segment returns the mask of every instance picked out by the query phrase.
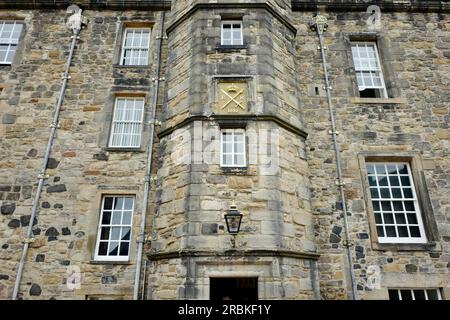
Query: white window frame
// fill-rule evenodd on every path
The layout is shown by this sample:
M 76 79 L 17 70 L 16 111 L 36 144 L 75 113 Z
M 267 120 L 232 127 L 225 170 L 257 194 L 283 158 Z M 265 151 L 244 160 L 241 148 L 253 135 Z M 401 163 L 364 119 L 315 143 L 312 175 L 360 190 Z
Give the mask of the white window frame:
M 393 176 L 380 174 L 382 176 L 388 177 L 387 180 L 388 186 L 380 186 L 383 188 L 388 188 L 390 196 L 389 198 L 382 198 L 381 196 L 380 187 L 377 181 L 377 186 L 369 186 L 369 194 L 373 210 L 374 220 L 377 237 L 379 243 L 427 243 L 427 239 L 426 235 L 421 211 L 415 187 L 415 183 L 412 174 L 410 164 L 406 162 L 366 162 L 366 169 L 368 165 L 406 165 L 408 173 L 406 174 L 401 174 L 397 173 L 396 177 L 398 177 L 401 181 L 400 177 L 408 175 L 411 186 L 408 187 L 412 190 L 413 198 L 404 198 L 402 186 L 391 186 L 389 177 Z M 395 227 L 398 235 L 397 228 L 399 226 L 406 226 L 409 234 L 409 226 L 417 226 L 422 237 L 387 237 L 385 227 L 386 225 Z M 404 207 L 403 201 L 409 201 L 413 202 L 415 215 L 417 220 L 417 224 L 409 223 L 406 209 L 402 211 L 395 211 L 393 201 L 402 202 L 402 206 Z M 384 224 L 384 217 L 383 213 L 388 213 L 391 212 L 394 220 L 394 224 Z M 396 223 L 396 213 L 403 213 L 406 220 L 406 224 L 400 224 Z M 381 201 L 389 201 L 392 211 L 385 212 L 382 208 Z M 402 198 L 394 198 L 392 195 L 392 188 L 399 188 L 402 194 Z M 383 227 L 385 235 L 384 237 L 379 237 L 377 227 L 379 226 Z M 370 180 L 370 177 L 375 177 L 376 181 L 378 180 L 379 173 L 370 174 L 367 171 L 367 179 Z M 371 190 L 377 188 L 379 198 L 372 198 Z M 376 215 L 379 211 L 382 221 L 381 225 L 376 223 Z M 376 211 L 374 207 L 374 203 L 375 201 L 379 202 L 380 210 Z M 408 211 L 410 214 L 412 211 Z
M 221 137 L 220 142 L 220 166 L 223 167 L 246 167 L 247 165 L 247 158 L 246 154 L 247 150 L 246 143 L 246 134 L 244 129 L 222 129 L 220 133 Z M 232 164 L 225 164 L 223 160 L 224 150 L 224 133 L 232 133 L 232 150 L 231 154 L 232 158 Z M 236 152 L 236 144 L 234 141 L 234 137 L 236 133 L 238 133 L 242 134 L 243 138 L 243 159 L 244 163 L 242 164 L 236 164 L 234 158 L 235 154 L 242 154 Z M 231 153 L 226 153 L 229 154 Z
M 23 23 L 21 22 L 12 21 L 4 20 L 0 20 L 0 45 L 6 45 L 8 46 L 6 52 L 5 59 L 1 61 L 0 60 L 0 65 L 11 65 L 13 62 L 19 42 L 21 36 L 23 31 Z M 4 41 L 3 40 L 2 35 L 4 28 L 6 24 L 13 25 L 13 28 L 8 40 Z M 19 35 L 17 39 L 16 39 L 12 37 L 15 32 L 16 27 L 20 27 Z M 6 59 L 11 51 L 15 51 L 13 53 L 10 61 Z
M 124 66 L 147 66 L 148 64 L 150 49 L 151 28 L 133 28 L 129 27 L 124 29 L 123 34 L 121 53 L 119 64 L 119 65 Z M 147 47 L 139 46 L 126 46 L 126 41 L 128 32 L 131 31 L 135 32 L 137 31 L 141 31 L 143 30 L 148 30 L 148 36 L 147 43 L 148 43 Z M 146 59 L 144 64 L 125 64 L 125 54 L 126 50 L 139 51 L 139 60 L 141 60 L 141 52 L 146 50 L 147 52 L 147 59 Z M 142 43 L 142 39 L 141 37 L 141 41 Z
M 109 141 L 108 146 L 112 148 L 140 148 L 142 141 L 142 134 L 143 122 L 145 110 L 145 101 L 144 97 L 116 97 L 114 107 L 111 125 L 110 137 Z M 140 118 L 137 120 L 119 120 L 115 118 L 118 117 L 118 105 L 119 101 L 125 101 L 125 106 L 124 110 L 127 110 L 127 105 L 129 101 L 133 102 L 132 116 L 131 119 L 134 119 L 136 111 L 137 113 L 136 101 L 142 102 L 142 106 Z M 123 145 L 122 141 L 123 141 L 125 134 L 130 135 L 130 132 L 124 132 L 125 126 L 128 125 L 133 129 L 133 125 L 138 127 L 139 135 L 137 139 L 137 143 L 134 145 Z M 113 144 L 116 135 L 119 135 L 121 143 L 119 144 Z M 120 133 L 114 131 L 121 129 Z
M 399 299 L 397 300 L 402 300 L 401 290 L 402 291 L 408 291 L 408 289 L 411 293 L 412 300 L 416 300 L 415 297 L 414 291 L 416 290 L 424 291 L 425 300 L 429 300 L 428 297 L 428 290 L 433 290 L 437 292 L 438 300 L 442 300 L 442 296 L 440 288 L 412 288 L 414 289 L 408 288 L 389 288 L 388 291 L 397 291 L 398 297 Z
M 377 45 L 374 41 L 370 42 L 353 41 L 351 44 L 352 57 L 355 69 L 356 78 L 358 73 L 369 72 L 372 83 L 374 82 L 372 74 L 379 71 L 381 84 L 380 86 L 367 86 L 363 87 L 359 85 L 357 80 L 358 90 L 361 91 L 368 89 L 376 89 L 380 90 L 383 98 L 388 98 L 387 90 L 386 87 L 380 58 Z M 378 65 L 378 69 L 366 68 L 368 69 L 358 69 L 356 61 L 357 58 L 361 58 L 359 56 L 360 51 L 357 49 L 358 53 L 358 57 L 355 57 L 353 50 L 354 45 L 358 48 L 361 46 L 367 47 L 368 46 L 373 46 L 375 54 L 376 62 Z
M 243 26 L 242 21 L 236 20 L 225 20 L 221 22 L 221 45 L 231 45 L 229 46 L 238 45 L 243 45 Z M 231 44 L 224 44 L 224 25 L 228 25 L 229 23 L 231 26 Z M 238 39 L 234 39 L 233 36 L 233 32 L 234 28 L 233 25 L 235 24 L 239 24 L 240 26 L 240 38 Z M 235 41 L 239 41 L 239 43 L 234 43 Z
M 133 236 L 133 220 L 135 205 L 136 200 L 134 195 L 112 195 L 106 194 L 102 196 L 100 213 L 100 217 L 98 225 L 94 259 L 96 261 L 129 261 L 130 257 L 131 247 Z M 126 241 L 122 241 L 120 233 L 118 242 L 119 242 L 118 252 L 118 256 L 106 255 L 99 255 L 100 242 L 106 242 L 101 240 L 101 231 L 103 226 L 109 226 L 110 228 L 108 243 L 108 247 L 107 251 L 109 254 L 109 247 L 111 242 L 112 226 L 121 228 L 121 233 L 123 228 L 130 228 L 130 238 L 128 241 L 129 244 L 128 249 L 128 256 L 120 256 L 120 244 Z M 105 211 L 104 206 L 106 198 L 113 198 L 113 206 L 117 198 L 133 198 L 133 205 L 131 211 L 131 217 L 130 224 L 122 224 L 124 210 L 120 210 L 121 214 L 121 224 L 115 225 L 112 224 L 113 214 L 113 210 L 107 210 L 111 212 L 110 223 L 108 224 L 102 224 L 103 216 Z

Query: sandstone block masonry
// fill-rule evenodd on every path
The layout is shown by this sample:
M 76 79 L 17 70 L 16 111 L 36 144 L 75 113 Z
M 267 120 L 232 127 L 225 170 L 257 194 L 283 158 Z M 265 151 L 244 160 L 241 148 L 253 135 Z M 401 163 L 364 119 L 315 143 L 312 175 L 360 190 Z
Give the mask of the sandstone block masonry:
M 47 175 L 36 219 L 31 221 L 31 207 L 50 129 L 51 118 L 61 85 L 61 78 L 70 45 L 70 31 L 65 26 L 65 8 L 0 7 L 0 21 L 19 21 L 24 26 L 12 65 L 0 65 L 0 300 L 11 298 L 27 225 L 33 224 L 34 241 L 28 253 L 19 294 L 20 299 L 130 299 L 133 293 L 137 240 L 142 214 L 146 151 L 149 141 L 150 104 L 154 95 L 156 48 L 161 10 L 167 10 L 162 43 L 160 87 L 156 118 L 162 122 L 155 137 L 152 180 L 146 220 L 145 279 L 138 296 L 148 299 L 210 299 L 211 277 L 257 277 L 259 299 L 347 299 L 350 286 L 340 197 L 336 184 L 336 168 L 317 35 L 308 28 L 314 13 L 319 10 L 314 1 L 260 0 L 256 1 L 174 1 L 161 7 L 140 7 L 134 4 L 100 8 L 90 1 L 79 1 L 88 22 L 77 43 L 59 124 L 47 168 Z M 439 289 L 444 299 L 449 299 L 450 241 L 450 90 L 450 8 L 428 0 L 417 7 L 404 3 L 380 4 L 382 24 L 377 30 L 368 27 L 365 1 L 352 1 L 352 12 L 347 2 L 323 1 L 321 9 L 329 26 L 324 35 L 344 175 L 353 263 L 359 299 L 389 299 L 389 289 Z M 376 161 L 409 163 L 426 235 L 426 244 L 379 243 L 367 175 L 366 163 Z M 97 261 L 95 255 L 103 196 L 127 195 L 135 198 L 129 259 L 125 261 Z M 108 147 L 115 97 L 143 97 L 145 104 L 141 147 L 126 150 Z M 352 41 L 376 42 L 388 96 L 384 98 L 363 98 L 359 94 L 351 48 Z M 244 129 L 248 150 L 260 145 L 274 162 L 259 158 L 242 168 L 224 168 L 220 165 L 221 133 L 225 129 Z M 121 66 L 119 62 L 125 27 L 150 27 L 149 66 Z M 222 114 L 217 107 L 219 83 L 235 81 L 246 86 L 248 101 L 244 113 Z M 242 22 L 243 46 L 227 47 L 221 45 L 221 23 L 227 20 Z M 243 217 L 240 233 L 234 237 L 227 232 L 224 215 L 234 200 Z M 66 286 L 71 270 L 80 270 L 80 287 L 74 290 Z

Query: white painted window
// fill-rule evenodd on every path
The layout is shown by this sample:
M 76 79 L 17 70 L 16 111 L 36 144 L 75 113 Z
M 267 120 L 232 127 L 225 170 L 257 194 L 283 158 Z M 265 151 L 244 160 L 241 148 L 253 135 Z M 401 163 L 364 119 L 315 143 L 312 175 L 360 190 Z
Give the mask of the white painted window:
M 123 98 L 116 98 L 114 111 L 109 145 L 110 147 L 127 148 L 140 148 L 142 131 L 142 125 L 144 114 L 144 98 L 139 98 L 125 97 Z
M 149 44 L 150 40 L 150 28 L 126 28 L 124 33 L 121 57 L 120 61 L 120 65 L 128 65 L 137 66 L 148 65 Z
M 12 64 L 13 60 L 22 30 L 23 24 L 18 22 L 10 21 L 11 22 L 5 21 L 0 21 L 0 65 L 8 65 Z
M 389 300 L 442 300 L 442 296 L 440 290 L 441 289 L 388 289 L 389 296 Z
M 366 163 L 367 168 L 371 199 L 375 217 L 376 228 L 379 243 L 427 243 L 421 213 L 411 172 L 410 164 L 406 163 L 389 163 Z
M 240 21 L 224 21 L 221 25 L 221 45 L 243 45 L 243 33 L 242 22 Z
M 133 213 L 134 207 L 134 197 L 130 196 L 104 196 L 102 200 L 102 205 L 97 240 L 95 260 L 104 261 L 127 261 L 129 258 L 131 235 Z
M 246 167 L 246 152 L 245 131 L 242 129 L 225 129 L 221 131 L 221 153 L 220 151 L 221 165 L 223 167 Z
M 376 43 L 372 42 L 353 42 L 351 46 L 357 81 L 361 97 L 375 97 L 386 98 L 388 97 L 383 76 L 380 60 Z

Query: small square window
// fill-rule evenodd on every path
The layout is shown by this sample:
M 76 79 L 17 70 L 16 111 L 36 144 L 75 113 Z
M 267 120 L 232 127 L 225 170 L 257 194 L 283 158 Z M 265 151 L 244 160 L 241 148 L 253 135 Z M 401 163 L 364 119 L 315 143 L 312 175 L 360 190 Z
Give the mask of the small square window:
M 225 45 L 223 46 L 230 45 L 228 46 L 237 45 L 243 45 L 243 37 L 242 22 L 240 21 L 223 21 L 221 27 L 221 45 Z
M 246 167 L 246 146 L 245 131 L 242 129 L 226 129 L 221 131 L 221 143 L 220 162 L 222 167 Z

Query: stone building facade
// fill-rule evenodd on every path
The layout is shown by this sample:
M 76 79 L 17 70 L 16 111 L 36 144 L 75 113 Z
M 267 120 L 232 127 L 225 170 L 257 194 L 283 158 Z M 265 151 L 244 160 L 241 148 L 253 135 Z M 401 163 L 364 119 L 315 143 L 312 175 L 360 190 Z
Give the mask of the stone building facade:
M 12 299 L 28 225 L 33 225 L 17 299 L 132 299 L 135 285 L 140 299 L 211 299 L 217 290 L 225 298 L 220 279 L 238 283 L 232 290 L 253 289 L 259 299 L 351 299 L 352 273 L 358 299 L 427 298 L 450 299 L 450 30 L 450 4 L 445 1 L 385 1 L 369 9 L 369 1 L 245 0 L 131 1 L 76 1 L 87 21 L 78 35 L 60 114 L 34 221 L 30 219 L 53 117 L 70 48 L 72 31 L 65 24 L 74 12 L 66 12 L 70 1 L 0 1 L 0 50 L 15 50 L 14 56 L 0 55 L 0 146 L 0 299 Z M 318 34 L 310 28 L 315 13 L 326 16 L 328 27 L 323 34 L 342 171 L 349 237 L 345 238 L 344 208 L 336 182 L 337 169 Z M 122 102 L 125 108 L 132 104 L 139 141 L 133 145 L 114 145 L 113 135 L 126 135 L 118 117 Z M 238 235 L 229 234 L 224 216 L 234 204 L 243 217 Z M 145 219 L 144 253 L 139 282 L 135 283 L 141 220 Z M 145 175 L 149 147 L 151 151 L 151 176 Z M 140 54 L 138 62 L 127 63 L 128 52 Z M 8 33 L 5 24 L 18 32 L 17 41 Z M 128 47 L 128 37 L 141 40 Z M 148 199 L 144 196 L 146 182 L 150 184 Z M 363 86 L 366 76 L 374 86 Z M 347 249 L 352 255 L 352 264 L 347 261 Z M 113 228 L 123 233 L 115 239 Z M 378 75 L 382 83 L 374 84 Z

